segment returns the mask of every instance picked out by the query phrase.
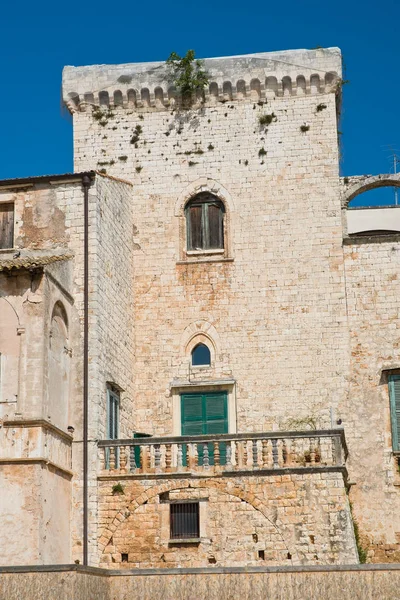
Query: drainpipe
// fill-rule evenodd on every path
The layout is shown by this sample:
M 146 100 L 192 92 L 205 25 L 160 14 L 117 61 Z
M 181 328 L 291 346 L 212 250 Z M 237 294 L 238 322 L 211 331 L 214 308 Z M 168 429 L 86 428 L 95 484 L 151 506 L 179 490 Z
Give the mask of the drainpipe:
M 88 566 L 88 345 L 89 323 L 88 305 L 89 295 L 89 189 L 93 180 L 88 174 L 84 174 L 82 178 L 82 183 L 84 195 L 84 281 L 83 285 L 84 289 L 83 312 L 84 313 L 83 334 L 84 338 L 83 343 L 83 565 Z

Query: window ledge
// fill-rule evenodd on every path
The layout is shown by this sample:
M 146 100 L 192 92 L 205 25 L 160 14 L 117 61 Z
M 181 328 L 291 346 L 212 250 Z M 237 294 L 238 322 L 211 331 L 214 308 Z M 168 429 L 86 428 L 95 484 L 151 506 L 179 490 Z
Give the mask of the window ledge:
M 206 263 L 217 262 L 232 262 L 235 260 L 232 258 L 226 258 L 219 255 L 212 255 L 208 257 L 203 254 L 197 255 L 191 259 L 177 261 L 177 265 L 192 264 Z
M 198 544 L 201 542 L 201 538 L 181 538 L 179 539 L 170 539 L 168 543 L 169 545 L 173 545 L 178 544 L 176 545 L 189 544 Z
M 219 249 L 201 250 L 187 250 L 186 253 L 188 256 L 211 255 L 220 254 L 218 255 L 224 254 L 225 250 L 223 248 Z

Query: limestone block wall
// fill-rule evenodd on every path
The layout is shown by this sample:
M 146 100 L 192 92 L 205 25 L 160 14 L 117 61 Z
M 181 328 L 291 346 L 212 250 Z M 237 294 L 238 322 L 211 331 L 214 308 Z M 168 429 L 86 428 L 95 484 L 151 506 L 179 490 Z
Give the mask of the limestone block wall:
M 398 561 L 400 556 L 400 521 L 398 517 L 400 505 L 400 479 L 397 461 L 392 452 L 389 396 L 388 391 L 387 369 L 400 368 L 399 323 L 398 299 L 400 294 L 399 270 L 400 258 L 400 242 L 379 239 L 375 241 L 356 241 L 344 246 L 345 255 L 346 287 L 351 349 L 351 374 L 348 397 L 340 409 L 349 449 L 348 465 L 351 479 L 354 483 L 351 489 L 351 497 L 364 544 L 368 551 L 369 559 L 375 562 Z
M 89 432 L 89 507 L 90 514 L 89 533 L 89 564 L 97 564 L 98 558 L 96 553 L 97 537 L 97 516 L 98 494 L 97 485 L 98 457 L 96 440 L 106 438 L 107 404 L 107 384 L 114 384 L 120 391 L 120 437 L 132 437 L 134 402 L 133 386 L 134 362 L 134 303 L 132 290 L 133 272 L 133 243 L 132 239 L 133 225 L 133 207 L 131 201 L 131 185 L 98 175 L 89 195 L 89 211 L 91 223 L 89 235 L 90 241 L 89 267 L 90 273 L 89 322 L 89 379 L 90 383 Z M 73 559 L 81 560 L 81 512 L 77 511 L 78 526 L 74 533 Z M 77 506 L 82 507 L 80 485 L 78 491 Z
M 341 471 L 332 469 L 321 472 L 315 470 L 304 474 L 292 473 L 285 474 L 203 478 L 199 477 L 144 480 L 130 477 L 119 480 L 124 493 L 113 491 L 116 477 L 102 477 L 99 484 L 100 536 L 99 540 L 100 566 L 111 568 L 141 568 L 204 567 L 210 564 L 221 566 L 260 566 L 314 564 L 349 564 L 358 562 L 348 501 Z M 170 544 L 170 503 L 179 500 L 199 500 L 201 542 L 193 544 Z
M 342 261 L 335 94 L 273 96 L 262 103 L 247 97 L 242 101 L 216 102 L 191 111 L 116 107 L 100 120 L 90 111 L 74 113 L 75 169 L 94 167 L 133 181 L 134 233 L 133 239 L 136 366 L 134 384 L 134 428 L 157 435 L 171 434 L 179 425 L 173 381 L 189 380 L 189 347 L 193 329 L 207 330 L 216 355 L 209 373 L 203 373 L 203 380 L 233 380 L 237 409 L 231 416 L 239 431 L 284 428 L 289 418 L 330 427 L 332 413 L 345 392 L 348 354 Z M 195 260 L 185 254 L 184 204 L 194 193 L 212 189 L 226 204 L 227 248 L 222 259 Z M 259 117 L 265 114 L 276 115 L 269 126 L 260 126 Z

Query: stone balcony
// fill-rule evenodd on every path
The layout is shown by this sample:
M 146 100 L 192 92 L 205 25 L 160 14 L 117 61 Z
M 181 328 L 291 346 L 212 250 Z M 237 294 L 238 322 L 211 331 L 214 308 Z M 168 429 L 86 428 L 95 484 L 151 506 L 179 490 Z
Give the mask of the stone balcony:
M 303 470 L 308 472 L 315 469 L 343 468 L 347 457 L 347 449 L 343 430 L 339 429 L 306 431 L 250 433 L 168 437 L 157 437 L 99 441 L 100 461 L 100 476 L 109 476 L 113 477 L 130 476 L 141 478 L 153 477 L 198 476 L 265 474 L 269 471 Z

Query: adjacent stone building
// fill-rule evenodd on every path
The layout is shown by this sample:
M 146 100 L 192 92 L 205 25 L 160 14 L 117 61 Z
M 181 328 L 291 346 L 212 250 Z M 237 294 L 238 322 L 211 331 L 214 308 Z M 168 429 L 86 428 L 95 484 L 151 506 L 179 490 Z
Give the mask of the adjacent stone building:
M 62 93 L 74 121 L 74 174 L 0 181 L 0 351 L 1 355 L 0 430 L 0 479 L 5 501 L 1 501 L 3 564 L 85 563 L 114 568 L 353 564 L 364 551 L 372 562 L 397 561 L 400 545 L 398 445 L 400 404 L 400 357 L 398 323 L 400 214 L 397 207 L 353 210 L 347 204 L 362 191 L 385 185 L 400 186 L 399 176 L 339 178 L 338 127 L 341 97 L 341 54 L 337 48 L 270 53 L 205 60 L 210 84 L 189 108 L 183 107 L 163 63 L 64 68 Z M 360 540 L 354 536 L 353 519 L 358 523 Z M 27 538 L 23 553 L 17 538 Z

